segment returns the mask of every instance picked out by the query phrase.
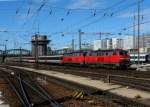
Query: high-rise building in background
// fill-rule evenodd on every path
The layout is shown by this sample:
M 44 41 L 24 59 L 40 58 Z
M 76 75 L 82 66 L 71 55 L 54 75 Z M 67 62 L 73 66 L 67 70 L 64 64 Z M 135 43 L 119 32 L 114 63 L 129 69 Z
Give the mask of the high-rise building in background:
M 123 39 L 111 38 L 113 39 L 108 39 L 96 40 L 94 41 L 94 45 L 93 49 L 95 50 L 102 49 L 122 49 L 123 47 Z
M 132 36 L 125 36 L 123 39 L 123 49 L 128 50 L 129 49 L 133 49 L 134 47 L 134 37 Z
M 124 40 L 122 39 L 117 39 L 117 45 L 116 49 L 123 49 L 124 45 Z
M 144 42 L 144 47 L 146 47 L 150 48 L 150 33 L 149 35 L 145 35 L 143 40 Z
M 117 48 L 118 44 L 118 39 L 116 38 L 112 38 L 112 48 L 115 49 Z
M 138 49 L 138 37 L 136 36 L 132 36 L 133 35 L 129 36 L 122 36 L 121 40 L 120 38 L 112 38 L 110 39 L 106 38 L 108 39 L 96 40 L 94 42 L 94 48 L 93 48 L 94 50 L 103 49 L 123 49 L 127 50 L 134 49 Z M 139 46 L 140 50 L 144 50 L 142 49 L 147 50 L 149 47 L 150 49 L 150 34 L 146 34 L 148 35 L 141 35 L 139 39 Z
M 105 39 L 103 39 L 101 43 L 102 45 L 102 49 L 111 49 L 112 47 L 112 40 L 107 38 Z
M 102 47 L 102 43 L 101 42 L 103 41 L 99 40 L 95 40 L 94 42 L 93 49 L 96 50 L 103 48 Z

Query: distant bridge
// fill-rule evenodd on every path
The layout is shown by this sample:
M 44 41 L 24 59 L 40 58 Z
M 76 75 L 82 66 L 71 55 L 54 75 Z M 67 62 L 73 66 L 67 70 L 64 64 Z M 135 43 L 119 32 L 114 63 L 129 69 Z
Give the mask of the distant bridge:
M 0 51 L 0 56 L 14 57 L 23 56 L 30 56 L 31 55 L 31 51 L 24 49 L 10 49 L 5 51 L 1 50 Z

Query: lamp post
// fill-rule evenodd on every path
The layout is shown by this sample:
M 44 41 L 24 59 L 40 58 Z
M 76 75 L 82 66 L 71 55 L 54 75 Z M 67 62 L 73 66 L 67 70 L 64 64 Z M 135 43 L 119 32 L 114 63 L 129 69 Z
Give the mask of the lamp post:
M 136 42 L 135 31 L 136 30 L 135 27 L 136 16 L 134 15 L 133 28 L 133 45 L 134 51 L 133 49 L 134 55 L 134 64 L 135 62 L 135 55 L 136 51 L 135 53 L 136 46 Z
M 140 44 L 139 46 L 140 39 L 139 41 L 140 37 L 140 2 L 142 1 L 138 0 L 138 66 L 140 63 L 140 50 L 139 52 Z
M 4 59 L 7 57 L 7 44 L 8 40 L 5 40 L 5 48 Z

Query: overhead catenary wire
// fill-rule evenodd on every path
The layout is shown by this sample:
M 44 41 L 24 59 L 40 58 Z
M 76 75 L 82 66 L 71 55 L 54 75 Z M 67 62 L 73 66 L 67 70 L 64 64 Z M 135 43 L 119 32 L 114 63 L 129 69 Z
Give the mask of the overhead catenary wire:
M 97 19 L 93 21 L 83 25 L 77 28 L 80 29 L 90 26 L 88 25 L 91 25 L 97 22 L 101 19 L 106 16 L 107 12 L 104 12 L 107 11 L 115 6 L 116 7 L 115 5 L 120 5 L 118 4 L 122 3 L 122 0 L 113 5 L 105 9 L 105 11 L 103 12 L 103 16 L 98 17 Z M 137 2 L 133 2 L 135 3 L 130 4 L 128 7 L 131 7 L 137 4 Z M 111 16 L 117 13 L 118 12 L 120 11 L 115 11 L 117 12 L 113 12 L 109 15 Z M 120 9 L 122 10 L 127 9 L 127 7 L 126 8 Z M 140 0 L 142 1 L 144 0 Z M 87 21 L 86 19 L 85 21 Z M 70 28 L 72 28 L 71 26 Z M 112 13 L 113 13 L 113 14 L 112 15 Z M 75 25 L 74 24 L 74 26 L 75 26 Z
M 138 24 L 135 24 L 133 27 L 133 25 L 123 29 L 124 30 L 125 29 L 126 30 L 132 28 L 136 26 L 138 26 Z M 141 22 L 140 25 L 141 25 L 145 24 L 150 23 L 150 20 L 146 20 L 148 21 Z
M 123 1 L 122 0 L 116 3 L 111 6 L 110 6 L 106 8 L 102 10 L 105 11 L 106 11 L 112 8 L 114 8 L 114 6 L 116 6 L 122 3 Z M 38 8 L 37 12 L 41 11 L 42 8 L 46 5 L 47 1 L 45 0 L 44 3 L 43 2 L 39 8 Z M 81 24 L 81 22 L 86 21 L 92 18 L 92 16 L 89 17 L 85 19 L 87 20 L 82 20 L 78 22 L 80 23 L 76 23 L 71 26 L 76 26 L 77 24 Z M 65 20 L 63 19 L 65 18 L 61 18 L 61 21 Z M 29 8 L 28 12 L 30 10 Z M 53 11 L 49 12 L 52 13 L 52 12 Z M 68 27 L 71 28 L 73 27 Z M 94 14 L 96 14 L 95 12 Z M 46 2 L 45 3 L 45 1 L 46 1 Z M 70 10 L 71 10 L 71 9 L 70 8 Z M 67 12 L 67 14 L 68 14 L 68 13 Z M 104 12 L 104 14 L 105 14 L 105 13 Z M 37 15 L 36 16 L 37 18 Z M 35 17 L 35 19 L 36 19 L 36 18 Z
M 64 30 L 69 30 L 67 29 L 73 28 L 78 25 L 84 22 L 89 21 L 92 17 L 93 19 L 93 16 L 89 16 L 89 17 L 84 18 L 79 21 L 78 22 L 66 27 Z M 124 3 L 123 0 L 120 0 L 120 1 L 116 3 L 111 5 L 111 6 L 104 8 L 106 9 L 101 10 L 101 12 L 103 13 L 102 16 L 104 14 L 111 9 L 115 7 L 116 9 L 116 6 L 121 5 L 119 4 Z M 96 12 L 95 15 L 97 13 L 96 10 L 97 9 L 93 10 Z M 57 33 L 52 33 L 52 35 L 55 34 Z M 98 17 L 98 19 L 99 19 L 99 18 Z
M 99 21 L 101 20 L 99 19 L 103 19 L 101 18 L 106 17 L 104 16 L 106 15 L 102 16 L 93 21 L 79 27 L 79 28 L 83 28 L 88 27 L 88 26 L 93 24 Z M 130 7 L 136 5 L 137 5 L 138 2 L 133 2 L 135 3 L 130 4 L 128 7 Z M 118 13 L 120 10 L 119 10 L 115 12 L 111 12 L 114 14 Z M 127 9 L 127 6 L 126 8 L 121 9 L 121 11 L 125 9 Z M 144 0 L 140 0 L 142 1 Z M 110 14 L 110 16 L 111 16 L 111 15 Z
M 97 11 L 98 13 L 97 8 L 95 14 L 96 14 L 95 17 L 91 16 L 86 19 L 88 20 L 82 19 L 79 23 L 75 23 L 69 27 L 67 27 L 67 29 L 63 30 L 66 31 L 69 29 L 68 28 L 72 28 L 73 30 L 74 27 L 78 27 L 78 25 L 80 25 L 82 21 L 82 24 L 83 24 L 82 20 L 83 21 L 85 22 L 93 18 L 97 18 Z M 118 13 L 118 11 L 121 12 L 119 11 L 123 11 L 121 10 L 125 8 L 120 9 L 117 10 L 117 11 L 113 12 L 112 10 L 116 9 L 114 10 L 118 9 L 115 7 L 115 5 L 110 9 L 113 9 L 109 11 L 111 12 L 103 12 L 105 13 L 100 15 L 102 15 L 103 18 L 104 16 L 103 15 L 105 14 L 108 18 L 109 17 L 113 16 L 117 13 L 116 12 Z M 77 11 L 75 10 L 70 10 L 66 9 L 65 11 L 66 11 L 64 15 L 64 16 L 67 15 L 65 16 L 69 15 L 68 16 L 73 13 L 71 12 L 73 11 Z M 83 28 L 81 25 L 81 29 L 84 28 L 89 27 L 89 25 L 91 25 L 93 21 L 88 23 L 84 25 L 83 26 Z M 40 8 L 39 6 L 39 11 L 37 11 L 36 14 L 40 11 L 41 11 L 46 8 L 42 8 L 44 7 L 41 5 L 42 9 L 40 9 Z M 27 12 L 27 15 L 30 15 L 31 13 L 30 6 L 28 9 L 29 12 Z M 51 9 L 52 11 L 53 12 L 50 11 L 51 14 L 56 12 L 54 11 L 56 10 Z M 36 17 L 35 20 L 37 20 L 37 18 L 39 16 L 34 16 L 32 17 Z M 87 10 L 89 9 L 86 10 L 94 12 L 94 10 L 89 10 L 91 9 Z M 120 3 L 124 3 L 122 2 L 124 1 L 120 2 Z M 100 20 L 99 18 L 98 21 Z M 126 8 L 128 7 L 124 7 Z M 46 4 L 45 5 L 46 7 Z M 93 13 L 92 14 L 93 16 Z M 108 13 L 108 16 L 107 15 Z

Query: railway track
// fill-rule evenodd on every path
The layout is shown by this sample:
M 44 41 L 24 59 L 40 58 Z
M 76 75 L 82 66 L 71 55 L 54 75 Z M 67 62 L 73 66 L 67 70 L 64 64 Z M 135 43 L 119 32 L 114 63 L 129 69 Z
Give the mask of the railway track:
M 150 78 L 150 72 L 145 71 L 139 72 L 141 71 L 137 71 L 133 69 L 127 69 L 123 70 L 119 69 L 109 69 L 103 68 L 93 67 L 81 66 L 67 65 L 63 66 L 54 64 L 50 65 L 51 64 L 38 64 L 38 70 L 39 69 L 44 69 L 51 70 L 60 71 L 65 70 L 66 72 L 69 71 L 67 72 L 74 71 L 87 72 L 92 73 L 96 73 L 102 75 L 110 74 L 115 75 L 129 76 L 133 77 L 142 78 Z M 32 68 L 37 67 L 36 64 L 32 63 L 8 63 L 8 65 L 12 65 L 16 66 L 14 65 L 25 66 L 30 67 Z
M 131 87 L 139 89 L 150 92 L 150 72 L 141 72 L 133 70 L 118 70 L 108 69 L 100 68 L 102 69 L 87 67 L 89 68 L 85 67 L 78 66 L 80 67 L 72 66 L 66 66 L 50 65 L 46 65 L 42 64 L 41 66 L 39 63 L 39 69 L 45 69 L 57 71 L 65 73 L 68 73 L 81 76 L 89 77 L 93 79 L 100 79 L 104 81 L 104 82 L 115 83 L 127 86 L 127 87 Z M 32 66 L 30 65 L 30 67 L 36 67 L 32 65 Z
M 5 77 L 5 81 L 7 81 L 8 82 L 10 87 L 16 95 L 18 98 L 20 102 L 20 105 L 23 107 L 42 107 L 40 106 L 45 107 L 61 107 L 61 105 L 50 96 L 42 87 L 34 82 L 30 79 L 29 78 L 25 78 L 26 76 L 21 74 L 21 73 L 16 72 L 12 71 L 9 72 L 9 70 L 1 69 L 1 71 L 4 77 Z M 8 77 L 9 75 L 9 79 Z
M 105 100 L 108 102 L 110 102 L 111 100 L 111 105 L 113 101 L 114 104 L 114 102 L 120 105 L 119 107 L 128 107 L 126 106 L 131 107 L 147 107 L 146 105 L 138 103 L 137 101 L 133 101 L 129 99 L 125 98 L 120 97 L 122 96 L 117 96 L 103 91 L 91 88 L 91 87 L 84 86 L 77 84 L 67 81 L 59 79 L 53 77 L 49 77 L 44 75 L 38 74 L 35 75 L 36 74 L 29 73 L 31 74 L 27 76 L 29 76 L 33 75 L 43 78 L 41 77 L 46 77 L 46 80 L 49 81 L 53 81 L 58 84 L 62 85 L 62 84 L 66 87 L 73 89 L 80 90 L 84 90 L 84 92 L 87 92 L 85 93 L 91 96 L 97 96 L 98 98 L 102 98 L 100 97 L 105 96 Z M 8 65 L 7 68 L 13 71 L 17 71 L 18 69 L 9 67 Z M 28 72 L 25 70 L 19 70 L 21 72 Z M 106 99 L 107 96 L 107 101 Z M 118 106 L 113 106 L 116 107 Z M 108 107 L 110 107 L 109 105 Z
M 106 104 L 109 107 L 121 107 L 117 105 L 119 104 L 116 104 L 107 100 L 105 101 L 106 98 L 95 98 L 91 97 L 93 98 L 86 96 L 86 98 L 85 99 L 81 99 L 81 100 L 77 98 L 76 100 L 76 98 L 72 98 L 72 96 L 66 96 L 67 93 L 71 93 L 71 92 L 66 92 L 66 88 L 64 89 L 61 87 L 60 89 L 61 84 L 60 83 L 57 87 L 56 84 L 57 84 L 56 81 L 53 81 L 53 85 L 51 84 L 52 80 L 47 80 L 46 84 L 48 85 L 43 85 L 43 83 L 39 84 L 46 87 L 43 88 L 47 91 L 51 91 L 47 93 L 53 94 L 52 95 L 57 101 L 63 105 L 63 107 L 92 107 L 90 106 L 95 107 L 106 107 Z M 20 75 L 19 77 L 20 71 L 22 75 L 21 77 L 25 77 L 23 78 L 23 82 L 24 80 L 28 83 L 32 84 L 32 88 L 33 86 L 35 89 L 34 83 L 38 84 L 37 83 L 37 78 L 40 81 L 45 81 L 43 77 L 43 76 L 32 73 L 27 73 L 26 71 L 15 69 L 11 69 L 7 66 L 8 67 L 2 67 L 1 65 L 0 71 L 4 71 L 2 72 L 5 73 L 10 76 L 15 75 L 13 74 L 18 75 L 17 78 L 20 79 Z M 45 103 L 31 103 L 36 107 L 40 106 L 41 107 L 46 107 L 43 105 L 41 105 Z M 17 90 L 16 93 L 19 93 L 20 91 L 20 87 L 19 89 L 15 89 Z M 92 101 L 93 102 L 94 100 L 94 104 L 89 103 L 88 101 Z M 18 87 L 19 85 L 15 83 L 15 84 L 12 85 Z M 30 95 L 33 95 L 34 92 L 30 92 L 29 90 Z M 28 88 L 26 87 L 27 92 L 29 89 L 30 91 L 30 87 Z M 32 99 L 38 96 L 33 96 L 34 97 L 29 99 L 33 100 Z M 21 105 L 24 105 L 22 104 L 26 102 L 21 102 L 20 101 Z M 67 99 L 72 100 L 67 102 L 66 100 L 69 100 Z M 13 106 L 16 107 L 21 107 L 19 106 Z M 71 89 L 68 87 L 71 91 L 72 89 L 71 87 Z M 74 92 L 72 92 L 72 94 L 74 94 Z M 16 80 L 16 78 L 13 78 L 14 79 Z M 12 79 L 11 80 L 10 82 L 12 82 Z M 32 79 L 32 80 L 29 79 L 33 78 Z M 52 88 L 55 87 L 57 88 Z M 40 100 L 39 102 L 41 102 Z M 5 68 L 7 69 L 4 69 Z M 59 94 L 61 95 L 58 95 Z

